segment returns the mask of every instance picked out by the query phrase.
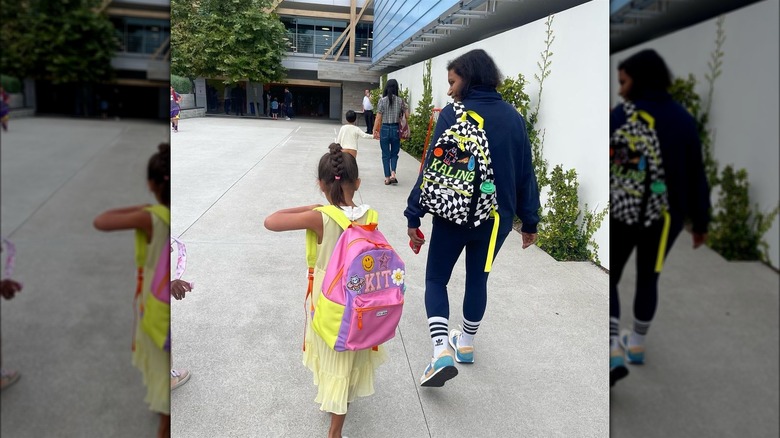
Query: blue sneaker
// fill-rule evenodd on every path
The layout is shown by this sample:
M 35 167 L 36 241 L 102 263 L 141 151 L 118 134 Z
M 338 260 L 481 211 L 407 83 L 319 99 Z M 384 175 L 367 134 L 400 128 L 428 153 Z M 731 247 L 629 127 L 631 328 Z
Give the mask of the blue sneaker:
M 629 371 L 625 364 L 624 359 L 624 352 L 622 348 L 618 347 L 610 350 L 610 386 L 612 386 L 619 380 L 627 376 Z
M 455 352 L 455 358 L 456 362 L 461 363 L 474 363 L 474 350 L 473 346 L 459 346 L 458 343 L 462 334 L 459 330 L 454 329 L 450 331 L 448 339 L 450 345 Z
M 644 357 L 645 349 L 644 345 L 637 345 L 629 347 L 629 341 L 630 331 L 625 331 L 621 334 L 620 341 L 621 345 L 625 351 L 625 356 L 628 361 L 627 363 L 640 365 L 644 363 L 645 358 Z
M 454 364 L 452 353 L 446 350 L 440 354 L 438 358 L 433 358 L 426 368 L 423 375 L 420 380 L 421 386 L 428 387 L 442 387 L 446 381 L 455 377 L 458 373 L 458 371 Z

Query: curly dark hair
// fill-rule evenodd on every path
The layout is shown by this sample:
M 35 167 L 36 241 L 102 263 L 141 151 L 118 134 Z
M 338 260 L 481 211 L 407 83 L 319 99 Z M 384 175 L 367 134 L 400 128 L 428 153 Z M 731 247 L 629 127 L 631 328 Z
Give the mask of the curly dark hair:
M 662 57 L 655 50 L 649 49 L 645 49 L 633 55 L 619 63 L 618 70 L 623 70 L 632 80 L 631 85 L 626 97 L 629 100 L 634 100 L 649 91 L 667 91 L 672 82 L 671 73 Z
M 447 66 L 447 71 L 453 70 L 463 81 L 463 87 L 460 92 L 461 99 L 466 97 L 473 87 L 482 85 L 492 88 L 497 88 L 501 81 L 501 75 L 500 71 L 491 57 L 483 49 L 475 49 L 464 54 L 449 62 Z

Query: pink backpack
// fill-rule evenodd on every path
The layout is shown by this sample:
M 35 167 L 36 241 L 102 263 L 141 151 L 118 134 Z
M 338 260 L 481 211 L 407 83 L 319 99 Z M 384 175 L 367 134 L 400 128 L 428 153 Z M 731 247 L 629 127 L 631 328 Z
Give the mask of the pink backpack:
M 311 307 L 313 330 L 335 351 L 356 351 L 375 347 L 393 338 L 402 314 L 405 288 L 404 282 L 405 264 L 377 228 L 378 213 L 369 209 L 366 226 L 351 222 L 343 211 L 336 206 L 330 205 L 314 209 L 327 215 L 342 227 L 344 231 L 337 242 L 327 267 L 321 291 L 316 307 Z M 317 235 L 307 230 L 307 257 L 310 279 L 310 294 L 316 253 Z

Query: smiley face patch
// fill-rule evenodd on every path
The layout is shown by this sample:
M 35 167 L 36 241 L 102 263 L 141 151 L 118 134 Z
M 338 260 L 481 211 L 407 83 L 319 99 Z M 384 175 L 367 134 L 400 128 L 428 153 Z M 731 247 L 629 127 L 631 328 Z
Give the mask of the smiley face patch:
M 370 255 L 367 255 L 363 257 L 362 261 L 362 265 L 363 269 L 367 272 L 371 272 L 375 266 L 375 262 L 374 258 Z

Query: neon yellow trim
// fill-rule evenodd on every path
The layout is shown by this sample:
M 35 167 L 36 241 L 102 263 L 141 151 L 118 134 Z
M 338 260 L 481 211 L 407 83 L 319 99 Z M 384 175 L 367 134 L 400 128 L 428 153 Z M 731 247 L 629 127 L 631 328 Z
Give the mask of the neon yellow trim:
M 332 350 L 337 340 L 341 325 L 345 307 L 330 300 L 325 295 L 320 295 L 317 301 L 314 317 L 312 321 L 312 326 L 315 331 Z
M 325 205 L 327 206 L 318 207 L 313 210 L 319 211 L 325 214 L 336 222 L 342 229 L 346 229 L 351 225 L 351 221 L 347 218 L 345 213 L 339 208 L 334 205 Z
M 367 224 L 376 223 L 378 224 L 378 213 L 376 210 L 370 209 L 367 211 L 366 222 Z
M 492 264 L 494 256 L 498 230 L 499 228 L 499 222 L 500 218 L 495 208 L 492 209 L 491 215 L 494 219 L 494 223 L 493 228 L 491 233 L 491 237 L 488 249 L 485 268 L 484 272 L 490 272 L 492 268 Z
M 670 226 L 670 215 L 667 211 L 663 211 L 664 223 L 663 229 L 660 241 L 655 270 L 656 273 L 660 273 L 663 267 L 664 260 L 665 258 L 666 246 L 668 238 Z
M 647 123 L 650 129 L 654 129 L 655 121 L 654 117 L 652 116 L 648 113 L 642 110 L 637 110 L 632 116 L 632 120 L 636 120 L 638 116 L 645 120 Z
M 469 110 L 470 111 L 465 111 L 461 117 L 462 122 L 463 120 L 464 122 L 469 114 L 474 120 L 478 122 L 478 127 L 482 130 L 484 126 L 484 119 L 477 113 L 475 111 Z
M 142 329 L 152 340 L 158 348 L 163 348 L 167 339 L 170 326 L 170 305 L 159 300 L 152 295 L 149 295 L 144 305 L 144 315 L 141 322 Z
M 135 261 L 137 267 L 142 267 L 145 265 L 146 259 L 147 237 L 145 233 L 139 229 L 135 229 Z M 170 225 L 170 210 L 165 206 L 161 204 L 158 204 L 146 207 L 143 210 L 159 217 L 166 225 Z
M 312 268 L 316 265 L 318 238 L 316 232 L 306 229 L 306 253 L 307 267 Z

